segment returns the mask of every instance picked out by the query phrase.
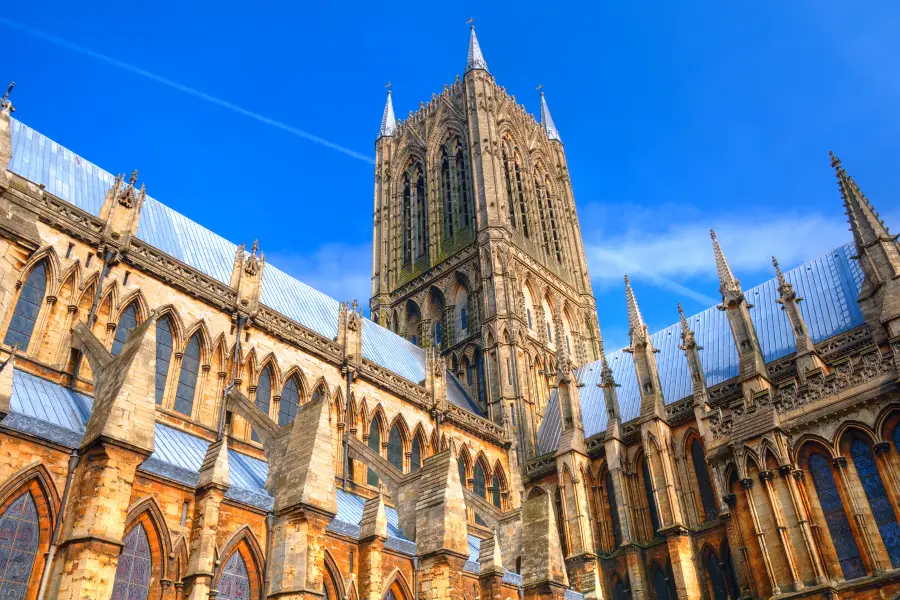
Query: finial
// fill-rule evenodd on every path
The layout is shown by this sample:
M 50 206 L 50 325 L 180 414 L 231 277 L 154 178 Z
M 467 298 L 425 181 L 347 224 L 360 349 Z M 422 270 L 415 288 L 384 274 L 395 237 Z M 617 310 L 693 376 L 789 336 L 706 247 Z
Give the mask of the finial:
M 832 167 L 836 169 L 840 169 L 841 167 L 841 162 L 839 158 L 835 155 L 833 151 L 829 151 L 830 161 Z
M 690 331 L 689 324 L 685 316 L 684 311 L 682 305 L 678 301 L 677 306 L 678 310 L 683 333 L 686 333 Z
M 543 91 L 542 91 L 544 86 L 543 84 L 539 84 L 536 88 L 537 92 L 538 90 L 543 97 Z
M 683 350 L 687 350 L 694 347 L 699 350 L 703 348 L 696 345 L 694 333 L 690 328 L 690 326 L 685 316 L 683 308 L 679 301 L 678 305 L 678 309 L 682 331 L 682 343 L 679 347 Z
M 743 299 L 743 295 L 739 281 L 732 272 L 718 241 L 714 230 L 710 228 L 710 236 L 713 243 L 714 255 L 716 263 L 717 272 L 720 282 L 720 292 L 723 296 L 723 300 L 727 300 L 726 296 L 731 296 L 732 299 L 739 300 Z
M 630 334 L 632 343 L 636 342 L 641 343 L 645 342 L 647 335 L 647 328 L 643 321 L 629 278 L 626 273 L 624 277 L 627 308 L 628 313 Z
M 131 175 L 129 182 L 132 186 L 135 184 L 138 178 L 138 171 L 136 168 Z
M 772 263 L 775 269 L 777 278 L 780 284 L 784 286 L 785 280 L 784 276 L 777 259 L 775 256 L 772 256 Z
M 15 86 L 15 82 L 11 82 L 7 90 L 0 100 L 0 110 L 4 109 L 9 108 L 10 112 L 15 112 L 15 108 L 9 98 L 10 94 Z
M 392 83 L 390 81 L 384 86 L 387 90 L 387 93 L 390 94 L 391 92 Z
M 259 247 L 258 242 L 258 240 L 254 240 L 254 241 L 251 247 L 251 253 L 256 256 Z

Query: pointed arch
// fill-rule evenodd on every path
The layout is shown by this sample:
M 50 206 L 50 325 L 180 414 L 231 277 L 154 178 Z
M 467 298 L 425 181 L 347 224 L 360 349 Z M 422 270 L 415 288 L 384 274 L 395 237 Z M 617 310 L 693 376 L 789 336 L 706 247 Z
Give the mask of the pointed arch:
M 387 455 L 388 461 L 402 472 L 406 471 L 404 466 L 405 462 L 405 456 L 410 446 L 410 436 L 408 427 L 402 414 L 398 414 L 391 423 L 388 435 L 388 442 Z
M 494 466 L 491 478 L 491 491 L 489 499 L 495 507 L 501 510 L 504 510 L 505 499 L 509 493 L 509 486 L 507 477 L 504 469 L 499 459 L 497 459 Z
M 706 577 L 707 593 L 707 597 L 713 600 L 729 600 L 728 587 L 719 557 L 711 545 L 707 543 L 703 548 L 701 552 L 701 558 Z
M 238 529 L 231 535 L 218 552 L 220 566 L 215 576 L 213 587 L 221 592 L 218 597 L 222 600 L 238 600 L 239 596 L 230 598 L 222 595 L 220 585 L 223 575 L 229 576 L 234 575 L 236 579 L 240 579 L 241 573 L 237 572 L 227 573 L 229 563 L 235 555 L 239 556 L 245 568 L 247 582 L 250 594 L 249 598 L 259 598 L 263 583 L 262 566 L 264 562 L 264 556 L 258 542 L 249 525 L 244 525 Z
M 713 520 L 718 516 L 718 507 L 716 491 L 710 475 L 706 459 L 705 446 L 701 437 L 695 429 L 691 429 L 684 437 L 682 451 L 687 463 L 691 464 L 694 482 L 697 486 L 693 487 L 696 501 L 700 500 L 697 504 L 698 512 L 702 522 Z
M 118 309 L 115 320 L 117 321 L 121 319 L 122 314 L 126 308 L 134 304 L 136 308 L 138 323 L 142 322 L 147 319 L 151 311 L 148 303 L 141 289 L 140 288 L 131 291 L 127 291 L 119 300 Z
M 171 576 L 174 582 L 181 582 L 186 574 L 188 566 L 188 557 L 187 538 L 183 533 L 175 540 L 173 553 L 171 563 Z
M 413 600 L 411 587 L 400 569 L 396 567 L 385 579 L 386 583 L 382 592 L 382 598 L 387 598 L 390 592 L 394 595 L 395 600 Z
M 73 294 L 72 300 L 74 300 L 75 291 L 82 289 L 83 270 L 80 261 L 73 259 L 60 273 L 58 286 L 54 289 L 51 288 L 51 295 L 59 296 L 66 286 L 70 286 Z
M 58 254 L 53 246 L 41 246 L 32 254 L 21 268 L 17 284 L 24 283 L 28 276 L 38 264 L 44 261 L 46 262 L 47 290 L 48 294 L 55 296 L 62 281 L 61 276 L 62 271 L 61 264 Z
M 190 330 L 187 343 L 183 351 L 180 371 L 178 379 L 174 403 L 174 410 L 189 417 L 193 416 L 196 400 L 200 386 L 201 365 L 205 363 L 204 358 L 208 351 L 209 337 L 202 321 Z
M 339 568 L 336 562 L 328 549 L 325 549 L 323 553 L 323 560 L 325 568 L 325 573 L 324 582 L 326 598 L 329 600 L 347 600 L 348 597 L 345 584 Z
M 3 343 L 8 346 L 18 345 L 22 352 L 26 353 L 35 336 L 41 334 L 39 325 L 40 317 L 44 310 L 49 285 L 52 276 L 50 272 L 51 267 L 49 259 L 42 259 L 26 269 L 22 269 L 21 279 L 17 281 L 16 286 L 18 291 L 10 313 L 3 316 L 6 323 L 6 330 Z
M 113 596 L 129 600 L 147 597 L 150 590 L 159 589 L 160 583 L 163 579 L 171 579 L 172 575 L 170 571 L 171 539 L 161 510 L 153 497 L 147 497 L 132 505 L 127 514 L 122 551 L 115 577 Z
M 50 534 L 59 506 L 59 500 L 49 472 L 42 464 L 35 464 L 24 468 L 6 482 L 0 490 L 0 529 L 14 532 L 8 544 L 0 544 L 0 559 L 4 564 L 15 563 L 24 567 L 15 579 L 8 579 L 4 573 L 0 573 L 0 587 L 7 593 L 12 593 L 11 598 L 24 598 L 27 590 L 34 590 L 38 588 L 50 543 Z
M 166 304 L 157 308 L 157 321 L 164 318 L 169 319 L 171 325 L 174 348 L 182 349 L 186 343 L 186 331 L 184 322 L 176 306 L 172 304 Z
M 212 338 L 207 324 L 205 320 L 198 320 L 187 328 L 185 338 L 187 340 L 184 347 L 182 348 L 182 352 L 186 351 L 187 345 L 195 335 L 200 343 L 201 355 L 201 361 L 205 364 L 209 362 L 208 355 L 212 346 Z
M 158 549 L 161 563 L 166 562 L 166 558 L 172 553 L 173 549 L 171 534 L 167 525 L 164 514 L 157 500 L 151 495 L 135 502 L 128 510 L 126 518 L 126 531 L 140 521 L 145 523 L 148 534 L 152 533 L 158 541 Z M 161 576 L 166 578 L 169 574 L 167 566 L 163 564 Z
M 306 393 L 302 370 L 295 366 L 290 368 L 284 378 L 284 382 L 281 389 L 280 399 L 278 405 L 277 421 L 280 426 L 284 426 L 290 423 L 294 420 L 301 405 L 305 403 Z
M 423 425 L 420 421 L 416 426 L 413 433 L 410 448 L 410 472 L 417 472 L 422 466 L 425 458 L 430 455 L 428 451 L 429 446 Z

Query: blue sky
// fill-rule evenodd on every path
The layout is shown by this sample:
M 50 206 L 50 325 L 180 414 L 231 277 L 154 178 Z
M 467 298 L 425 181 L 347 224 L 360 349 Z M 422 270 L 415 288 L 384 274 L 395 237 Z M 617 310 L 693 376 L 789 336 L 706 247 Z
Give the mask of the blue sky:
M 384 101 L 384 84 L 391 80 L 399 118 L 463 72 L 470 17 L 476 17 L 481 46 L 495 79 L 536 114 L 541 83 L 565 144 L 606 346 L 619 347 L 628 341 L 622 274 L 630 274 L 647 323 L 655 330 L 675 321 L 677 300 L 692 314 L 716 301 L 718 288 L 707 229 L 714 227 L 736 273 L 747 288 L 771 277 L 771 254 L 787 269 L 850 240 L 827 154 L 833 148 L 889 223 L 900 229 L 900 111 L 900 5 L 894 2 L 678 3 L 491 4 L 379 3 L 76 3 L 7 3 L 0 16 L 4 52 L 0 80 L 16 80 L 17 118 L 113 173 L 139 169 L 150 194 L 234 242 L 249 243 L 257 237 L 269 261 L 337 298 L 368 298 L 370 291 L 373 166 L 370 162 Z

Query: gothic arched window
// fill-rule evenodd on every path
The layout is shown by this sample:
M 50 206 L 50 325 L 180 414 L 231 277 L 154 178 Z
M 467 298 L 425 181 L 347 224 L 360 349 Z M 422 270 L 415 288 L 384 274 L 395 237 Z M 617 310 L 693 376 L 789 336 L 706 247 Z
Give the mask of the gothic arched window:
M 151 552 L 146 532 L 142 524 L 138 523 L 129 532 L 125 537 L 117 568 L 112 596 L 112 600 L 144 600 L 148 599 L 151 576 Z
M 466 464 L 463 456 L 459 455 L 457 463 L 458 463 L 458 472 L 461 484 L 463 488 L 468 488 L 467 471 Z
M 728 600 L 728 594 L 727 587 L 718 558 L 712 549 L 708 548 L 706 558 L 704 562 L 708 583 L 711 588 L 713 600 Z
M 368 444 L 369 448 L 381 455 L 381 446 L 379 418 L 377 416 L 372 419 L 370 424 Z M 372 469 L 368 469 L 367 478 L 368 485 L 375 486 L 379 485 L 379 479 L 377 475 Z
M 395 422 L 390 431 L 388 443 L 388 461 L 399 470 L 403 472 L 403 463 L 404 453 L 402 435 L 399 427 L 399 423 Z
M 502 156 L 504 167 L 505 181 L 507 197 L 508 215 L 511 227 L 517 228 L 516 217 L 516 204 L 512 184 L 511 174 L 512 168 L 512 164 L 507 146 L 504 143 Z
M 830 462 L 820 454 L 814 453 L 809 458 L 808 465 L 810 473 L 837 556 L 846 580 L 857 578 L 865 575 L 865 569 L 852 531 L 845 510 L 833 473 Z
M 183 356 L 181 370 L 179 377 L 174 409 L 178 412 L 191 416 L 200 366 L 200 345 L 199 334 L 194 334 L 189 341 Z
M 619 579 L 617 575 L 614 575 L 613 582 L 613 595 L 612 593 L 613 600 L 631 600 L 632 597 L 627 575 L 625 581 Z
M 612 527 L 614 542 L 614 549 L 620 547 L 622 540 L 615 490 L 611 472 L 607 472 L 605 483 L 606 493 L 610 511 L 610 518 Z
M 462 145 L 458 143 L 457 148 L 455 169 L 456 167 L 456 180 L 457 194 L 460 207 L 462 228 L 467 228 L 470 226 L 472 217 L 472 209 L 470 205 L 470 197 L 468 193 L 464 154 Z
M 889 497 L 887 493 L 870 447 L 861 440 L 855 438 L 851 444 L 851 454 L 854 464 L 880 534 L 894 568 L 900 565 L 900 528 Z
M 116 356 L 121 352 L 131 333 L 137 327 L 137 308 L 135 303 L 131 303 L 123 312 L 116 327 L 111 353 L 114 356 Z
M 539 218 L 539 226 L 541 233 L 541 244 L 545 254 L 550 255 L 550 250 L 549 237 L 545 211 L 545 189 L 541 182 L 539 177 L 536 177 L 534 183 L 536 191 L 537 203 L 537 210 Z
M 729 597 L 735 599 L 740 597 L 740 587 L 731 554 L 730 547 L 726 538 L 723 542 L 721 549 L 721 562 L 724 566 L 724 574 L 726 583 L 728 587 Z
M 460 313 L 461 329 L 463 330 L 467 330 L 468 326 L 467 312 L 466 308 L 462 308 Z
M 446 239 L 451 238 L 454 233 L 453 202 L 451 188 L 451 178 L 449 160 L 447 154 L 446 144 L 442 149 L 441 164 L 441 188 L 443 204 L 444 235 Z
M 553 246 L 557 262 L 561 264 L 562 262 L 562 257 L 559 232 L 558 232 L 556 215 L 553 207 L 552 196 L 548 187 L 546 201 Z
M 485 471 L 480 461 L 476 461 L 473 473 L 473 491 L 482 498 L 487 498 L 486 491 L 486 480 Z
M 414 257 L 419 258 L 426 255 L 430 238 L 429 236 L 428 205 L 425 190 L 425 174 L 418 164 L 414 172 L 416 183 L 416 200 L 415 204 L 416 216 L 416 237 L 417 243 Z
M 716 518 L 718 510 L 707 465 L 703 448 L 699 440 L 695 438 L 691 445 L 691 452 L 693 465 L 698 485 L 706 521 Z
M 255 396 L 255 405 L 268 417 L 271 400 L 272 384 L 272 378 L 271 369 L 267 366 L 261 372 L 257 381 L 257 386 Z M 252 440 L 259 442 L 260 440 L 256 433 L 252 432 Z
M 0 598 L 12 600 L 24 600 L 26 595 L 34 561 L 37 554 L 39 537 L 39 526 L 37 510 L 30 492 L 25 492 L 14 501 L 0 517 L 0 580 Z
M 284 385 L 279 405 L 278 424 L 282 426 L 289 424 L 295 419 L 300 403 L 300 386 L 296 376 L 291 376 Z
M 251 592 L 248 571 L 246 564 L 239 551 L 235 551 L 226 564 L 219 581 L 217 600 L 249 600 Z
M 669 588 L 667 578 L 665 574 L 658 564 L 654 563 L 652 566 L 652 578 L 653 586 L 657 600 L 676 600 L 676 598 L 669 595 Z
M 402 247 L 403 265 L 411 264 L 412 258 L 413 223 L 412 216 L 412 205 L 410 175 L 407 172 L 403 177 L 402 217 Z
M 413 440 L 410 459 L 410 472 L 416 472 L 422 467 L 422 456 L 423 455 L 421 442 L 419 436 L 416 436 Z
M 658 511 L 656 505 L 647 457 L 645 456 L 642 461 L 642 476 L 645 492 L 647 499 L 647 503 L 652 529 L 651 537 L 656 537 L 660 534 L 658 531 L 660 527 Z
M 517 156 L 514 164 L 515 168 L 516 188 L 517 195 L 519 206 L 519 214 L 521 221 L 523 235 L 527 238 L 529 237 L 529 232 L 527 214 L 527 209 L 525 197 L 525 192 L 519 157 Z
M 157 321 L 156 328 L 156 370 L 155 377 L 156 399 L 156 404 L 161 404 L 163 400 L 171 358 L 173 350 L 173 338 L 171 330 L 171 326 L 168 318 L 162 318 Z
M 17 343 L 22 352 L 27 350 L 40 310 L 45 295 L 47 282 L 46 263 L 42 261 L 34 267 L 22 286 L 20 294 L 15 306 L 11 320 L 4 339 L 4 344 L 11 346 Z
M 502 508 L 502 499 L 501 480 L 498 473 L 497 474 L 496 469 L 492 481 L 492 502 L 497 509 Z

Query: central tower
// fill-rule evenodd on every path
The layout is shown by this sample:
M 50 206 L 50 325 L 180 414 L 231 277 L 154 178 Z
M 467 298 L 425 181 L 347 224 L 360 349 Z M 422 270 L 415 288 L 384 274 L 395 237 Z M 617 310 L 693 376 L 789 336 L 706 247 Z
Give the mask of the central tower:
M 419 346 L 438 348 L 459 381 L 487 417 L 504 426 L 526 455 L 530 457 L 538 424 L 542 418 L 559 365 L 580 365 L 598 358 L 599 328 L 562 140 L 541 92 L 540 123 L 494 81 L 472 26 L 465 74 L 400 121 L 396 120 L 389 90 L 376 146 L 371 318 Z

